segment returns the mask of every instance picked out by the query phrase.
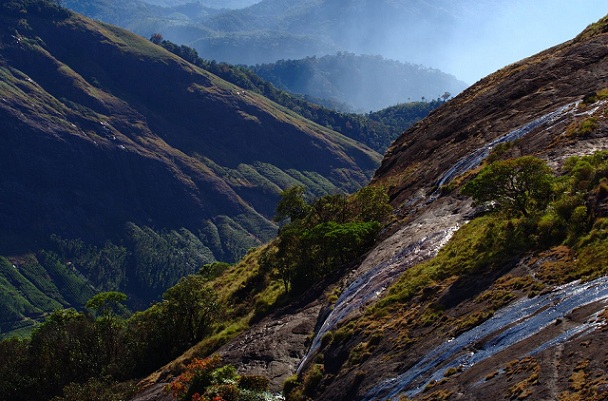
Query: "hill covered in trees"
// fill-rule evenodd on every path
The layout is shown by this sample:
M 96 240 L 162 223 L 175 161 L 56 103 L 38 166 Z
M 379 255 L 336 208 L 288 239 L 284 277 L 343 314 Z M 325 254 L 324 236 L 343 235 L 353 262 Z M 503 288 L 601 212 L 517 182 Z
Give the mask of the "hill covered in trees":
M 320 99 L 326 99 L 339 104 L 344 104 L 352 109 L 360 112 L 375 111 L 400 103 L 441 98 L 447 99 L 451 94 L 455 95 L 468 86 L 454 77 L 436 70 L 417 65 L 407 64 L 392 60 L 387 60 L 379 56 L 360 56 L 350 53 L 338 53 L 337 55 L 317 57 L 309 57 L 298 60 L 280 60 L 275 63 L 252 66 L 252 70 L 261 77 L 282 89 Z
M 384 152 L 392 142 L 405 130 L 442 104 L 449 98 L 450 94 L 446 93 L 435 99 L 402 103 L 374 112 L 363 114 L 339 111 L 349 107 L 339 100 L 335 101 L 326 98 L 322 99 L 305 94 L 298 94 L 278 88 L 271 82 L 264 79 L 247 67 L 215 62 L 201 58 L 196 50 L 188 46 L 176 44 L 163 38 L 161 34 L 153 34 L 151 40 L 195 65 L 240 87 L 262 95 L 275 102 L 306 118 L 364 144 L 380 153 Z
M 34 317 L 57 306 L 77 306 L 94 291 L 119 289 L 128 293 L 133 304 L 145 305 L 186 274 L 197 271 L 202 265 L 218 260 L 232 262 L 243 256 L 247 250 L 276 236 L 277 224 L 271 220 L 282 189 L 295 185 L 306 185 L 311 196 L 354 191 L 369 179 L 381 157 L 373 150 L 336 132 L 313 123 L 254 92 L 233 85 L 138 36 L 117 27 L 92 21 L 45 0 L 16 0 L 1 4 L 0 71 L 2 78 L 0 112 L 0 147 L 10 150 L 0 162 L 0 187 L 4 195 L 0 204 L 0 254 L 9 258 L 2 261 L 3 293 L 3 306 L 9 327 L 14 316 Z M 54 254 L 39 253 L 44 248 Z
M 447 4 L 444 9 L 424 2 L 410 2 L 407 7 L 383 1 L 363 4 L 340 4 L 333 2 L 265 0 L 244 9 L 219 11 L 205 7 L 203 3 L 159 7 L 140 0 L 118 3 L 105 0 L 65 0 L 65 6 L 90 17 L 121 26 L 145 37 L 160 33 L 167 41 L 194 48 L 203 59 L 239 65 L 251 65 L 281 61 L 276 66 L 268 65 L 258 67 L 264 70 L 263 77 L 281 88 L 338 104 L 346 104 L 344 111 L 367 112 L 410 101 L 418 101 L 422 98 L 435 99 L 447 92 L 457 94 L 467 85 L 450 75 L 432 68 L 407 63 L 407 52 L 397 61 L 384 60 L 379 56 L 354 56 L 348 52 L 360 54 L 384 54 L 378 42 L 378 32 L 383 32 L 386 27 L 384 23 L 373 18 L 375 14 L 366 11 L 373 9 L 393 23 L 401 17 L 404 21 L 412 20 L 412 13 L 428 14 L 429 22 L 438 25 L 434 34 L 439 35 L 441 23 L 453 18 Z M 349 28 L 360 25 L 366 40 L 359 38 L 359 30 Z M 396 36 L 387 32 L 383 38 L 392 38 Z M 375 43 L 367 47 L 360 46 L 371 41 Z M 395 90 L 391 92 L 389 82 L 393 83 Z

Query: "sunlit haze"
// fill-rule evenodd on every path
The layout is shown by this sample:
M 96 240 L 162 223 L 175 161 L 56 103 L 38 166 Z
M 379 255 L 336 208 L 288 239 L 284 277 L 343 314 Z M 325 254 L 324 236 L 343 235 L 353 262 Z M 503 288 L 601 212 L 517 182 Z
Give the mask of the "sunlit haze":
M 431 35 L 436 37 L 437 45 L 408 51 L 406 55 L 402 53 L 394 37 L 388 41 L 392 46 L 386 48 L 384 56 L 434 67 L 451 74 L 464 81 L 471 84 L 502 67 L 573 38 L 587 26 L 601 18 L 608 13 L 608 0 L 488 0 L 475 2 L 461 1 L 462 7 L 452 24 L 441 27 L 420 26 L 412 28 L 422 35 Z M 396 30 L 394 34 L 399 35 L 401 30 Z M 409 45 L 400 48 L 407 49 Z

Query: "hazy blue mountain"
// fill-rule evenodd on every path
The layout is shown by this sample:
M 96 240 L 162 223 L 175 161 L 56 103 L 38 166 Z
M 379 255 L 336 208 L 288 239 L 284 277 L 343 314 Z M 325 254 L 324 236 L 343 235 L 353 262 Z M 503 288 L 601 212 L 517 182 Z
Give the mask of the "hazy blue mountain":
M 250 6 L 259 2 L 261 0 L 198 0 L 196 3 L 192 0 L 144 0 L 145 2 L 150 4 L 168 7 L 179 6 L 181 5 L 198 3 L 206 7 L 218 9 L 237 9 L 244 8 Z
M 328 99 L 334 102 L 346 104 L 356 111 L 363 112 L 385 108 L 406 101 L 412 101 L 445 97 L 463 90 L 467 85 L 454 77 L 437 70 L 418 65 L 402 63 L 394 60 L 387 60 L 379 56 L 360 56 L 350 53 L 338 53 L 337 55 L 318 57 L 309 57 L 298 60 L 281 60 L 272 64 L 257 65 L 251 68 L 255 73 L 279 87 L 295 93 L 307 95 L 315 98 Z

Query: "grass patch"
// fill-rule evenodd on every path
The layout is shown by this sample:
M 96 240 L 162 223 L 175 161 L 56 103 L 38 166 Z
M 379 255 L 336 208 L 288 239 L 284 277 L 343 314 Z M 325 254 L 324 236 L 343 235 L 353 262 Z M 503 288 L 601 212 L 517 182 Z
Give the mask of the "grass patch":
M 439 252 L 435 258 L 408 269 L 390 289 L 387 296 L 378 303 L 376 307 L 378 311 L 394 303 L 402 303 L 410 300 L 421 290 L 437 282 L 450 277 L 477 272 L 487 272 L 523 247 L 522 239 L 511 241 L 511 239 L 521 235 L 522 221 L 514 220 L 508 220 L 492 215 L 487 215 L 476 219 L 465 225 L 455 233 L 450 242 L 443 248 Z
M 268 245 L 251 250 L 239 263 L 232 265 L 224 265 L 220 274 L 211 279 L 210 284 L 218 295 L 218 300 L 225 308 L 224 316 L 221 324 L 217 325 L 213 335 L 203 340 L 195 347 L 194 352 L 196 356 L 205 357 L 215 352 L 218 348 L 227 343 L 249 328 L 252 324 L 268 314 L 278 306 L 284 304 L 287 300 L 282 283 L 279 278 L 272 273 L 261 269 L 258 262 L 262 253 Z
M 523 359 L 510 362 L 507 366 L 505 370 L 507 377 L 514 380 L 517 377 L 524 375 L 525 378 L 511 386 L 508 390 L 508 395 L 509 399 L 515 399 L 522 400 L 530 397 L 533 393 L 531 386 L 538 384 L 538 379 L 540 371 L 540 365 L 533 357 L 527 357 Z
M 598 123 L 598 119 L 594 117 L 590 117 L 580 121 L 576 121 L 571 124 L 566 130 L 566 136 L 573 138 L 583 137 L 587 136 L 597 129 L 599 125 Z
M 579 41 L 583 41 L 602 34 L 608 32 L 608 17 L 604 17 L 597 22 L 589 25 L 582 33 L 577 36 L 575 40 Z

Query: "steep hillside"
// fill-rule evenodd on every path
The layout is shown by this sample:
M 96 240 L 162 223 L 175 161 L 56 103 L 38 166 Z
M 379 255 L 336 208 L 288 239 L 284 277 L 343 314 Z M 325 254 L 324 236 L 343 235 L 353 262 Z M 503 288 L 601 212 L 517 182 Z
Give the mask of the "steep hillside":
M 402 103 L 369 114 L 360 114 L 345 112 L 352 108 L 347 104 L 326 99 L 315 98 L 308 95 L 299 95 L 282 89 L 278 89 L 270 82 L 263 79 L 246 67 L 231 65 L 227 63 L 219 63 L 201 58 L 193 48 L 183 45 L 178 45 L 172 42 L 154 35 L 151 40 L 195 65 L 215 75 L 244 89 L 261 95 L 316 123 L 333 130 L 368 146 L 379 153 L 384 153 L 388 147 L 405 129 L 410 127 L 413 123 L 423 118 L 432 110 L 447 100 L 448 94 L 444 93 L 443 97 L 428 101 L 417 101 Z M 300 77 L 299 72 L 294 72 L 296 81 Z M 367 78 L 361 77 L 366 82 Z
M 284 191 L 277 212 L 286 221 L 276 240 L 249 253 L 238 265 L 212 264 L 168 290 L 162 302 L 126 320 L 100 308 L 96 315 L 59 310 L 35 333 L 31 342 L 0 341 L 0 393 L 8 399 L 44 399 L 63 392 L 62 401 L 82 399 L 83 393 L 124 398 L 134 390 L 115 383 L 117 378 L 138 378 L 192 346 L 190 350 L 141 382 L 133 400 L 274 398 L 267 391 L 284 391 L 286 400 L 456 400 L 505 399 L 605 400 L 608 382 L 606 341 L 608 286 L 608 16 L 571 41 L 499 71 L 441 107 L 402 136 L 391 149 L 373 183 L 349 197 L 329 195 L 307 204 L 301 187 Z M 380 183 L 390 187 L 393 211 L 391 224 L 380 226 L 391 210 Z M 2 261 L 3 271 L 17 268 Z
M 290 371 L 296 374 L 284 383 L 288 399 L 350 400 L 415 399 L 425 400 L 524 399 L 605 399 L 607 378 L 605 366 L 606 301 L 608 297 L 605 260 L 608 181 L 608 20 L 604 18 L 571 41 L 507 67 L 491 75 L 442 106 L 402 135 L 391 147 L 372 183 L 389 187 L 396 218 L 369 253 L 348 274 L 312 301 L 302 297 L 299 304 L 266 318 L 219 351 L 242 372 L 264 374 L 278 382 Z M 517 165 L 538 169 L 537 181 L 545 192 L 527 194 L 528 206 L 510 206 L 495 187 L 476 193 L 484 176 L 491 184 L 505 178 L 499 172 Z M 168 376 L 156 375 L 153 379 L 160 383 Z M 480 198 L 474 206 L 469 194 Z
M 300 376 L 302 385 L 288 398 L 299 399 L 302 395 L 325 400 L 348 399 L 380 400 L 401 397 L 424 400 L 525 399 L 605 399 L 606 374 L 604 361 L 606 264 L 600 261 L 607 250 L 603 226 L 606 216 L 606 153 L 593 153 L 608 149 L 608 19 L 603 19 L 571 41 L 507 67 L 481 81 L 410 129 L 390 148 L 373 182 L 388 186 L 400 221 L 365 259 L 345 289 L 314 340 Z M 556 177 L 550 195 L 538 200 L 536 212 L 492 212 L 492 204 L 475 210 L 460 188 L 483 167 L 500 160 L 531 162 L 520 156 L 534 156 L 547 163 Z M 498 199 L 499 193 L 487 193 L 488 199 Z M 586 158 L 567 158 L 595 154 Z
M 250 68 L 257 74 L 280 88 L 296 93 L 308 95 L 314 98 L 327 99 L 340 103 L 345 103 L 355 110 L 365 112 L 384 108 L 407 101 L 423 99 L 435 99 L 447 93 L 455 95 L 461 92 L 467 85 L 454 77 L 436 70 L 385 59 L 379 56 L 357 56 L 351 53 L 340 53 L 332 56 L 310 57 L 299 60 L 284 60 L 271 64 L 258 65 Z
M 402 35 L 416 35 L 415 28 L 422 17 L 431 27 L 425 35 L 442 36 L 441 29 L 434 28 L 454 21 L 453 8 L 460 8 L 447 3 L 444 8 L 422 2 L 408 2 L 406 6 L 392 2 L 375 2 L 295 1 L 282 1 L 266 0 L 240 10 L 210 10 L 197 3 L 165 8 L 154 7 L 142 1 L 133 1 L 117 3 L 105 0 L 67 1 L 65 6 L 90 17 L 121 26 L 146 37 L 158 32 L 169 41 L 194 47 L 204 59 L 243 65 L 284 61 L 276 66 L 262 66 L 255 70 L 277 86 L 298 93 L 308 94 L 315 98 L 333 99 L 349 105 L 354 111 L 365 112 L 424 97 L 432 100 L 446 92 L 457 94 L 467 85 L 450 75 L 428 67 L 433 62 L 426 62 L 424 66 L 406 65 L 372 56 L 360 57 L 344 54 L 340 57 L 316 58 L 292 61 L 315 55 L 321 56 L 345 51 L 361 54 L 384 54 L 388 49 L 385 42 L 397 38 L 390 31 L 395 26 L 412 27 L 412 31 Z M 399 60 L 408 62 L 408 52 L 414 57 L 422 52 L 409 52 L 403 49 L 410 41 L 402 41 L 399 34 L 399 43 L 394 46 L 402 51 Z M 438 37 L 432 45 L 442 41 Z
M 121 274 L 113 282 L 101 277 L 93 265 L 86 275 L 97 288 L 121 288 L 147 299 L 158 296 L 170 283 L 214 260 L 235 261 L 250 248 L 273 237 L 277 229 L 272 217 L 281 190 L 302 183 L 315 195 L 355 190 L 367 181 L 380 160 L 378 154 L 350 139 L 308 121 L 259 96 L 228 83 L 188 63 L 147 40 L 116 27 L 92 21 L 45 1 L 24 0 L 3 3 L 0 9 L 1 32 L 0 41 L 0 148 L 8 150 L 0 161 L 0 245 L 0 255 L 17 255 L 62 243 L 64 250 L 84 246 L 71 240 L 79 239 L 94 252 L 109 250 Z M 183 250 L 156 260 L 147 251 L 163 252 L 172 245 L 178 244 Z M 135 267 L 121 261 L 145 250 Z
M 450 102 L 449 106 L 438 109 L 399 138 L 389 149 L 373 180 L 391 187 L 392 195 L 398 204 L 410 199 L 423 188 L 428 192 L 439 182 L 446 165 L 452 165 L 476 149 L 532 121 L 582 99 L 585 95 L 599 91 L 608 86 L 605 76 L 603 36 L 591 37 L 583 33 L 576 39 L 504 68 L 485 78 Z M 551 160 L 556 161 L 555 156 L 570 140 L 563 135 L 555 138 L 542 131 L 533 131 L 531 135 L 527 135 L 520 142 L 526 154 L 545 154 L 552 152 Z

